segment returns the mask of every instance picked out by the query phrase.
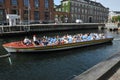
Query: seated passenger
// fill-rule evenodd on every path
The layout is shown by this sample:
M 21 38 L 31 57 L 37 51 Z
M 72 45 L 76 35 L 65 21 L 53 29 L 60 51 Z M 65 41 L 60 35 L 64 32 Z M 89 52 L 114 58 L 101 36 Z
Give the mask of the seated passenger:
M 82 34 L 82 38 L 85 42 L 86 41 L 88 36 L 89 35 L 85 34 L 83 36 Z
M 43 37 L 42 43 L 45 45 L 43 46 L 47 46 L 49 42 L 44 38 Z
M 88 42 L 90 40 L 93 40 L 93 37 L 89 35 L 87 38 Z
M 31 44 L 31 40 L 26 37 L 25 38 L 23 41 L 24 44 L 26 45 L 30 45 Z
M 69 36 L 68 39 L 68 43 L 72 43 L 72 36 Z
M 39 45 L 39 41 L 37 40 L 36 35 L 33 35 L 33 43 L 34 41 L 35 45 Z

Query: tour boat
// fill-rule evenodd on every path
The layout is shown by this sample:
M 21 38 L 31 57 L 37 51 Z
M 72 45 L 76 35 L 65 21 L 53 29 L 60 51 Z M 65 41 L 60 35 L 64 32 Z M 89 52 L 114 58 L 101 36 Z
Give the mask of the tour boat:
M 103 39 L 98 39 L 94 40 L 84 41 L 72 43 L 61 44 L 57 45 L 49 45 L 45 46 L 30 44 L 32 45 L 27 45 L 23 44 L 23 41 L 19 41 L 7 43 L 3 44 L 3 46 L 7 52 L 11 53 L 18 52 L 39 52 L 43 51 L 41 52 L 46 51 L 52 51 L 61 50 L 75 48 L 87 46 L 99 44 L 108 42 L 112 42 L 113 38 L 114 37 L 107 37 Z

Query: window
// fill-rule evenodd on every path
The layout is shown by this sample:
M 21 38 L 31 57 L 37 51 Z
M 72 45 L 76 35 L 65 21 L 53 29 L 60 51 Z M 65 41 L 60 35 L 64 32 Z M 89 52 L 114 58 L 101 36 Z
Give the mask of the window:
M 3 4 L 4 2 L 4 0 L 0 0 L 0 4 Z
M 39 20 L 39 11 L 35 11 L 34 14 L 34 20 Z
M 28 20 L 28 10 L 24 10 L 24 16 L 23 14 L 24 20 Z
M 18 10 L 11 10 L 11 13 L 14 14 L 18 14 Z
M 48 9 L 49 7 L 49 0 L 45 0 L 45 8 Z
M 29 0 L 24 0 L 24 6 L 27 7 L 28 7 L 30 3 L 29 4 Z
M 45 20 L 49 20 L 49 13 L 47 12 L 45 12 Z
M 74 9 L 75 8 L 71 7 L 71 12 L 74 13 Z
M 37 0 L 34 1 L 35 8 L 38 8 L 39 6 L 39 1 Z
M 0 21 L 6 20 L 5 19 L 5 14 L 4 10 L 0 10 Z
M 17 6 L 17 0 L 11 0 L 11 4 Z

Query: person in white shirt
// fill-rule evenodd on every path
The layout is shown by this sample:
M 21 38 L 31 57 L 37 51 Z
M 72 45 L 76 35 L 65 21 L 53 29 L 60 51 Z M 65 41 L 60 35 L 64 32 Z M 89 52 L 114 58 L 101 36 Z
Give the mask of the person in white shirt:
M 33 35 L 33 42 L 37 45 L 39 45 L 39 42 L 36 36 L 37 35 Z
M 30 45 L 31 44 L 31 40 L 26 37 L 25 38 L 23 41 L 24 44 L 26 45 Z

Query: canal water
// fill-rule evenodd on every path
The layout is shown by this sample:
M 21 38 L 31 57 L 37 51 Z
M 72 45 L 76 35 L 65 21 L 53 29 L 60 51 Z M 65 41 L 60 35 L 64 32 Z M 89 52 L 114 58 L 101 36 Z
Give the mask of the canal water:
M 81 48 L 67 50 L 54 52 L 49 52 L 31 53 L 22 53 L 16 54 L 18 53 L 11 54 L 11 56 L 6 58 L 1 58 L 0 61 L 0 80 L 69 80 L 73 77 L 80 74 L 93 66 L 98 63 L 104 60 L 120 51 L 120 32 L 110 32 L 106 30 L 101 31 L 99 30 L 78 30 L 76 31 L 65 31 L 59 32 L 61 31 L 55 32 L 42 32 L 36 33 L 38 37 L 45 36 L 43 35 L 50 36 L 60 35 L 69 34 L 75 34 L 80 33 L 95 32 L 100 33 L 102 32 L 106 34 L 110 35 L 114 37 L 114 41 L 113 39 L 112 43 L 108 43 L 99 45 L 92 46 Z M 7 54 L 7 53 L 3 48 L 1 45 L 4 43 L 13 41 L 20 40 L 24 39 L 25 36 L 27 36 L 30 38 L 32 38 L 33 33 L 29 34 L 21 36 L 13 36 L 4 38 L 0 38 L 0 54 Z

